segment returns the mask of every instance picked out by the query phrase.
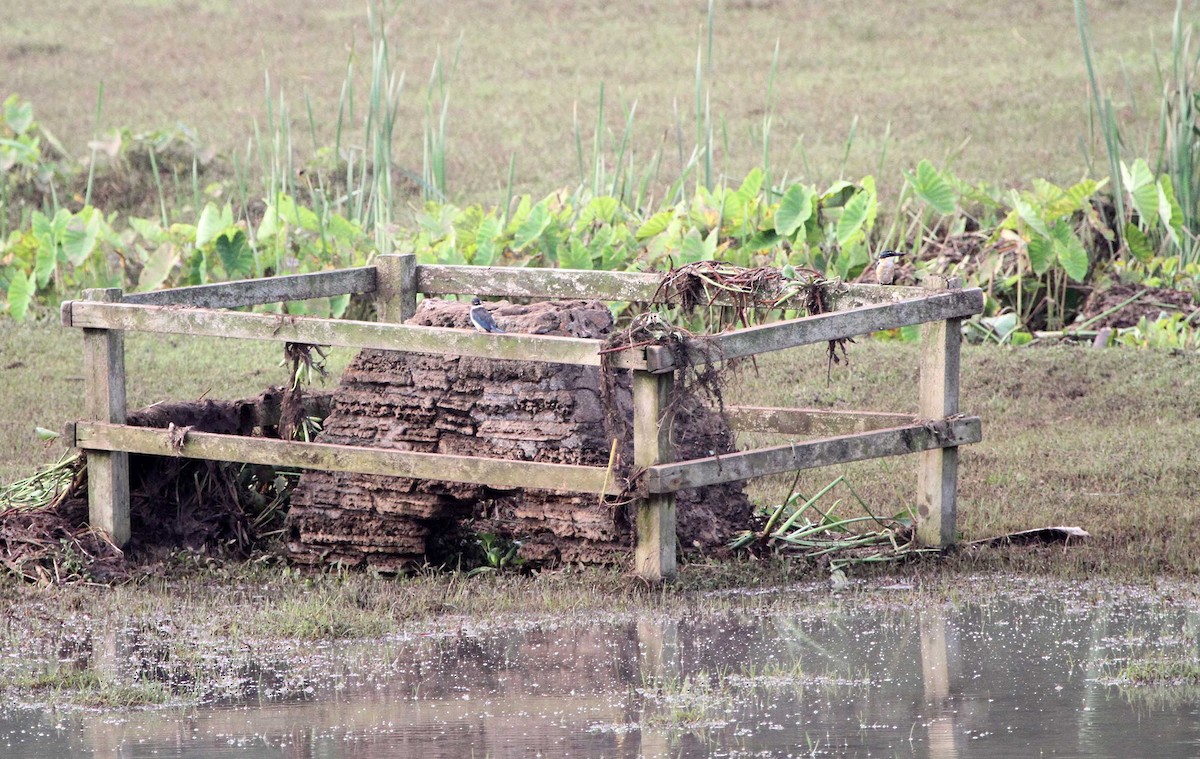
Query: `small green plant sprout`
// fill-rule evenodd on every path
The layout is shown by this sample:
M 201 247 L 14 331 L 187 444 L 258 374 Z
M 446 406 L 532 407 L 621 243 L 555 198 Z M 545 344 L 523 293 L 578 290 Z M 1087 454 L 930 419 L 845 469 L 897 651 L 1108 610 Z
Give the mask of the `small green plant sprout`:
M 482 533 L 476 537 L 476 543 L 482 553 L 483 564 L 474 568 L 467 573 L 467 577 L 471 577 L 481 574 L 497 572 L 522 565 L 525 561 L 517 555 L 521 545 L 520 540 L 507 541 L 493 533 Z
M 1187 315 L 1178 312 L 1168 316 L 1161 312 L 1159 318 L 1151 320 L 1143 315 L 1136 326 L 1118 330 L 1115 340 L 1119 345 L 1177 352 L 1191 352 L 1200 350 L 1200 334 L 1195 323 L 1200 319 L 1200 309 Z

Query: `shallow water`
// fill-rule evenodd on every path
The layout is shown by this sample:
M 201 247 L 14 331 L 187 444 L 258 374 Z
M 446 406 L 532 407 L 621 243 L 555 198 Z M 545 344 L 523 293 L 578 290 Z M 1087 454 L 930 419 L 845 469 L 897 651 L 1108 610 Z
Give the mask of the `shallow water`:
M 1179 688 L 1135 688 L 1115 681 L 1129 659 L 1197 659 L 1200 607 L 1193 601 L 1170 601 L 1160 592 L 1108 586 L 996 584 L 983 580 L 947 602 L 902 587 L 878 587 L 817 604 L 780 598 L 763 611 L 669 615 L 654 612 L 589 621 L 498 622 L 445 635 L 324 647 L 324 665 L 338 671 L 305 700 L 108 713 L 9 705 L 0 709 L 0 756 L 15 759 L 51 757 L 201 757 L 580 756 L 603 757 L 671 756 L 1092 757 L 1192 757 L 1200 754 L 1200 690 Z M 136 656 L 116 657 L 112 676 L 146 664 Z M 386 666 L 365 674 L 354 666 L 381 654 Z M 828 595 L 822 588 L 797 588 L 795 598 Z

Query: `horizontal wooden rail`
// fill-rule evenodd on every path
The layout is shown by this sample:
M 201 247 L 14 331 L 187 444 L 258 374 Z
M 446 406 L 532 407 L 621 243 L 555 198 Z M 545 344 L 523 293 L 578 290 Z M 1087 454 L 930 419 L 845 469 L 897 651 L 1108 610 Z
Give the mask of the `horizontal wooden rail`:
M 606 468 L 381 449 L 187 431 L 183 444 L 177 449 L 171 439 L 178 431 L 85 421 L 66 426 L 67 444 L 87 450 L 116 451 L 154 455 L 250 463 L 273 466 L 438 480 L 483 485 L 499 489 L 533 488 L 560 491 L 620 495 L 621 483 Z
M 982 439 L 981 424 L 978 416 L 915 424 L 811 441 L 649 467 L 646 472 L 648 493 L 668 492 L 748 479 L 755 477 L 868 459 L 905 454 L 978 442 Z
M 259 314 L 192 308 L 84 301 L 71 301 L 63 303 L 62 316 L 64 325 L 74 327 L 211 336 L 428 353 L 432 354 L 600 366 L 602 341 L 543 335 L 509 334 L 485 334 L 468 330 L 269 314 Z M 625 369 L 647 369 L 647 349 L 634 349 L 613 354 L 614 366 Z
M 369 266 L 331 271 L 279 276 L 127 294 L 121 299 L 126 303 L 162 306 L 168 305 L 207 308 L 230 308 L 344 295 L 375 292 L 376 286 L 376 267 Z
M 417 292 L 431 295 L 460 294 L 511 297 L 588 299 L 645 303 L 652 301 L 665 274 L 658 272 L 625 272 L 511 267 L 487 267 L 452 265 L 417 265 Z M 930 291 L 917 287 L 840 284 L 826 288 L 826 306 L 832 310 L 856 308 L 866 304 L 894 303 L 902 300 L 927 297 Z M 802 294 L 779 304 L 779 308 L 803 308 Z M 718 293 L 713 305 L 733 305 L 736 301 L 728 294 Z
M 866 334 L 877 331 L 979 314 L 983 308 L 983 293 L 979 288 L 969 290 L 936 292 L 917 300 L 865 306 L 847 311 L 810 316 L 742 329 L 703 338 L 710 347 L 712 360 L 725 360 Z
M 513 267 L 493 267 L 438 265 L 417 265 L 417 292 L 434 295 L 449 294 L 470 294 L 482 296 L 593 299 L 605 301 L 649 302 L 655 294 L 663 275 L 659 273 L 646 273 Z
M 839 435 L 900 426 L 916 422 L 916 417 L 910 414 L 864 411 L 839 411 L 797 408 L 742 406 L 725 406 L 725 416 L 731 429 L 737 432 L 752 432 L 797 435 Z

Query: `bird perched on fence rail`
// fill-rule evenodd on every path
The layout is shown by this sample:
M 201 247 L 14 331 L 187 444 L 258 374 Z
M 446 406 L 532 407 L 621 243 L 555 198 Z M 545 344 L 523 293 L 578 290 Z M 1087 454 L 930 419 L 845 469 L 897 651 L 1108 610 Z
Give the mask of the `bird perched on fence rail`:
M 879 284 L 886 285 L 892 284 L 895 280 L 897 259 L 906 254 L 892 250 L 885 250 L 879 254 L 878 260 L 875 269 L 876 277 Z
M 499 327 L 490 313 L 482 304 L 480 298 L 474 297 L 472 301 L 472 306 L 469 313 L 472 325 L 479 331 L 491 333 L 505 333 L 505 330 Z

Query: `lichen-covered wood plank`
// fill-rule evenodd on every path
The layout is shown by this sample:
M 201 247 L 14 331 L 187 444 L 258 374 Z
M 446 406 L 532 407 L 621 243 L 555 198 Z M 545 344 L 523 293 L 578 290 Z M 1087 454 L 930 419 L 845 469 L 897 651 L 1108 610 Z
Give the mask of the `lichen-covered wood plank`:
M 329 271 L 271 277 L 160 290 L 126 295 L 122 301 L 129 303 L 160 306 L 185 306 L 203 308 L 229 308 L 343 295 L 374 292 L 376 285 L 376 267 L 371 266 Z
M 643 302 L 650 302 L 658 288 L 662 275 L 658 273 L 646 273 L 511 267 L 488 267 L 441 265 L 418 265 L 417 270 L 417 288 L 423 294 L 469 294 L 484 297 L 491 296 Z
M 274 466 L 427 479 L 485 485 L 496 489 L 533 488 L 557 491 L 618 495 L 622 488 L 605 468 L 428 453 L 195 432 L 186 432 L 182 446 L 176 448 L 171 440 L 177 431 L 80 421 L 75 424 L 76 443 L 80 448 L 102 451 L 125 451 L 144 454 L 252 463 Z
M 632 382 L 633 402 L 634 464 L 636 468 L 648 468 L 672 459 L 672 450 L 669 410 L 674 386 L 674 376 L 670 374 L 655 375 L 645 372 L 634 372 Z M 635 571 L 644 578 L 652 580 L 670 579 L 676 575 L 676 504 L 673 492 L 652 493 L 638 502 L 636 516 Z
M 415 313 L 417 290 L 416 272 L 417 267 L 415 254 L 387 254 L 376 257 L 377 277 L 377 286 L 375 294 L 379 308 L 379 322 L 403 322 Z
M 123 333 L 119 331 L 83 329 L 84 413 L 93 421 L 121 424 L 126 420 L 126 395 Z M 104 533 L 119 547 L 124 546 L 130 538 L 130 492 L 128 458 L 127 453 L 102 451 L 87 456 L 89 525 Z M 120 288 L 85 290 L 85 297 L 101 302 L 119 302 L 123 296 Z
M 863 411 L 834 411 L 815 409 L 748 406 L 725 406 L 725 415 L 731 428 L 739 432 L 755 432 L 797 435 L 839 435 L 905 425 L 915 422 L 916 416 L 898 413 Z
M 648 490 L 652 493 L 665 492 L 726 482 L 738 481 L 760 476 L 845 463 L 867 459 L 898 455 L 977 442 L 982 439 L 979 417 L 969 417 L 929 422 L 742 452 L 650 467 L 646 473 Z
M 922 326 L 919 373 L 918 413 L 924 418 L 940 418 L 957 414 L 959 409 L 960 350 L 961 342 L 961 320 L 950 318 Z M 948 546 L 955 542 L 958 450 L 953 447 L 944 447 L 922 453 L 918 461 L 917 536 L 920 543 L 930 546 Z M 943 285 L 962 286 L 957 280 Z
M 822 314 L 742 329 L 705 338 L 712 347 L 711 356 L 723 359 L 731 359 L 865 334 L 877 331 L 967 316 L 981 312 L 983 308 L 983 293 L 977 289 L 934 293 L 922 299 L 867 306 L 847 311 Z
M 520 334 L 486 334 L 468 330 L 269 314 L 227 312 L 207 309 L 149 306 L 121 303 L 95 303 L 72 300 L 68 316 L 64 307 L 64 320 L 76 327 L 111 329 L 278 341 L 513 360 L 599 366 L 602 341 L 567 337 Z M 646 365 L 644 350 L 618 352 L 613 360 L 620 369 L 644 369 Z
M 444 265 L 418 265 L 417 270 L 417 289 L 422 293 L 433 295 L 450 294 L 509 297 L 595 299 L 605 301 L 651 302 L 657 293 L 664 274 L 657 272 L 623 272 L 513 267 L 487 267 Z M 825 286 L 826 307 L 838 312 L 871 304 L 890 303 L 928 296 L 928 289 L 917 287 L 835 283 Z M 803 307 L 804 298 L 802 294 L 779 303 L 778 308 L 794 309 Z M 717 293 L 713 305 L 735 305 L 735 299 L 723 293 Z
M 922 287 L 857 283 L 837 283 L 826 286 L 824 293 L 826 308 L 830 311 L 846 311 L 870 305 L 893 303 L 927 297 L 930 295 L 930 289 Z

